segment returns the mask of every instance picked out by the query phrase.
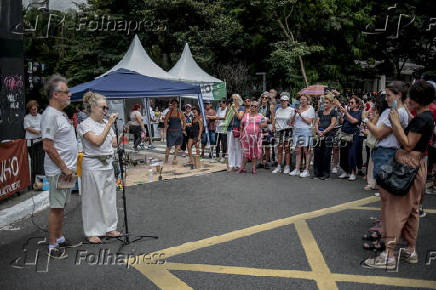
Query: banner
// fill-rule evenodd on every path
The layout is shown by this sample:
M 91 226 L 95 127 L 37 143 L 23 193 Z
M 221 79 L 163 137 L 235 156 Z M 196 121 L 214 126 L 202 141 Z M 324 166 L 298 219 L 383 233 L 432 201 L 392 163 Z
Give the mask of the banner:
M 224 99 L 226 98 L 226 85 L 225 81 L 220 83 L 191 83 L 191 84 L 200 86 L 202 95 L 203 96 L 203 100 L 207 100 L 210 101 Z M 197 95 L 185 95 L 182 97 L 187 98 L 198 99 Z
M 30 179 L 27 148 L 25 139 L 20 139 L 0 144 L 0 200 L 14 194 L 18 191 L 24 189 L 30 185 Z

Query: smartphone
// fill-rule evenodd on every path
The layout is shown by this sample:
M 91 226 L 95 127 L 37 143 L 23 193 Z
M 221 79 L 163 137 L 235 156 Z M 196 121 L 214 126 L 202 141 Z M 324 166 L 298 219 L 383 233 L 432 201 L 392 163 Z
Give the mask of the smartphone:
M 395 100 L 394 99 L 393 104 L 392 106 L 393 110 L 397 110 L 397 100 Z

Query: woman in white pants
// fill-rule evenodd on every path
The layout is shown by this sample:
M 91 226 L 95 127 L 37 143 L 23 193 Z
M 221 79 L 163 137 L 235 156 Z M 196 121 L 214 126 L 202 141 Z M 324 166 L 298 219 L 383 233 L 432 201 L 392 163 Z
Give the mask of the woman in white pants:
M 225 123 L 227 127 L 227 139 L 228 161 L 228 170 L 229 172 L 233 170 L 233 168 L 240 168 L 242 161 L 242 152 L 239 139 L 240 139 L 240 121 L 243 116 L 244 112 L 244 108 L 242 99 L 239 94 L 232 94 L 232 103 L 227 112 Z
M 79 134 L 82 140 L 84 155 L 82 166 L 82 212 L 84 233 L 90 243 L 101 243 L 100 236 L 120 236 L 120 232 L 116 231 L 118 220 L 116 201 L 116 191 L 114 171 L 112 166 L 113 156 L 113 149 L 117 144 L 115 135 L 111 127 L 118 116 L 118 113 L 112 113 L 107 121 L 104 118 L 108 109 L 105 97 L 99 94 L 89 92 L 84 95 L 83 103 L 90 116 L 79 125 Z

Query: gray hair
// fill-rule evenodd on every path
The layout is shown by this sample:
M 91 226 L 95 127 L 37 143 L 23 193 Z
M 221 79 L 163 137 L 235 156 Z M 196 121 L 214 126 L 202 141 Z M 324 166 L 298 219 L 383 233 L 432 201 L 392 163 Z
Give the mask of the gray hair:
M 238 99 L 238 104 L 241 106 L 243 104 L 243 100 L 241 96 L 238 94 L 232 94 L 232 99 L 235 95 Z
M 67 84 L 67 82 L 66 78 L 58 74 L 53 74 L 49 79 L 46 85 L 45 89 L 49 100 L 53 97 L 54 92 L 55 92 L 61 89 L 59 85 L 60 83 L 64 83 Z
M 106 98 L 106 97 L 100 94 L 89 91 L 83 95 L 83 104 L 85 108 L 88 113 L 91 113 L 91 108 L 93 105 L 95 108 L 100 100 L 105 100 Z

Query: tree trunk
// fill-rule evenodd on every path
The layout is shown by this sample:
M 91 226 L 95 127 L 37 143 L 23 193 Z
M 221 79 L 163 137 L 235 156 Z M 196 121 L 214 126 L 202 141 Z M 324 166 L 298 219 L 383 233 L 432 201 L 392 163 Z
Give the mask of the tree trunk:
M 296 43 L 295 39 L 291 31 L 290 30 L 288 31 L 285 27 L 280 19 L 277 20 L 277 21 L 288 39 L 292 41 L 292 43 Z M 306 87 L 308 87 L 308 83 L 304 65 L 304 63 L 301 56 L 298 56 L 298 57 L 300 64 L 301 71 Z

